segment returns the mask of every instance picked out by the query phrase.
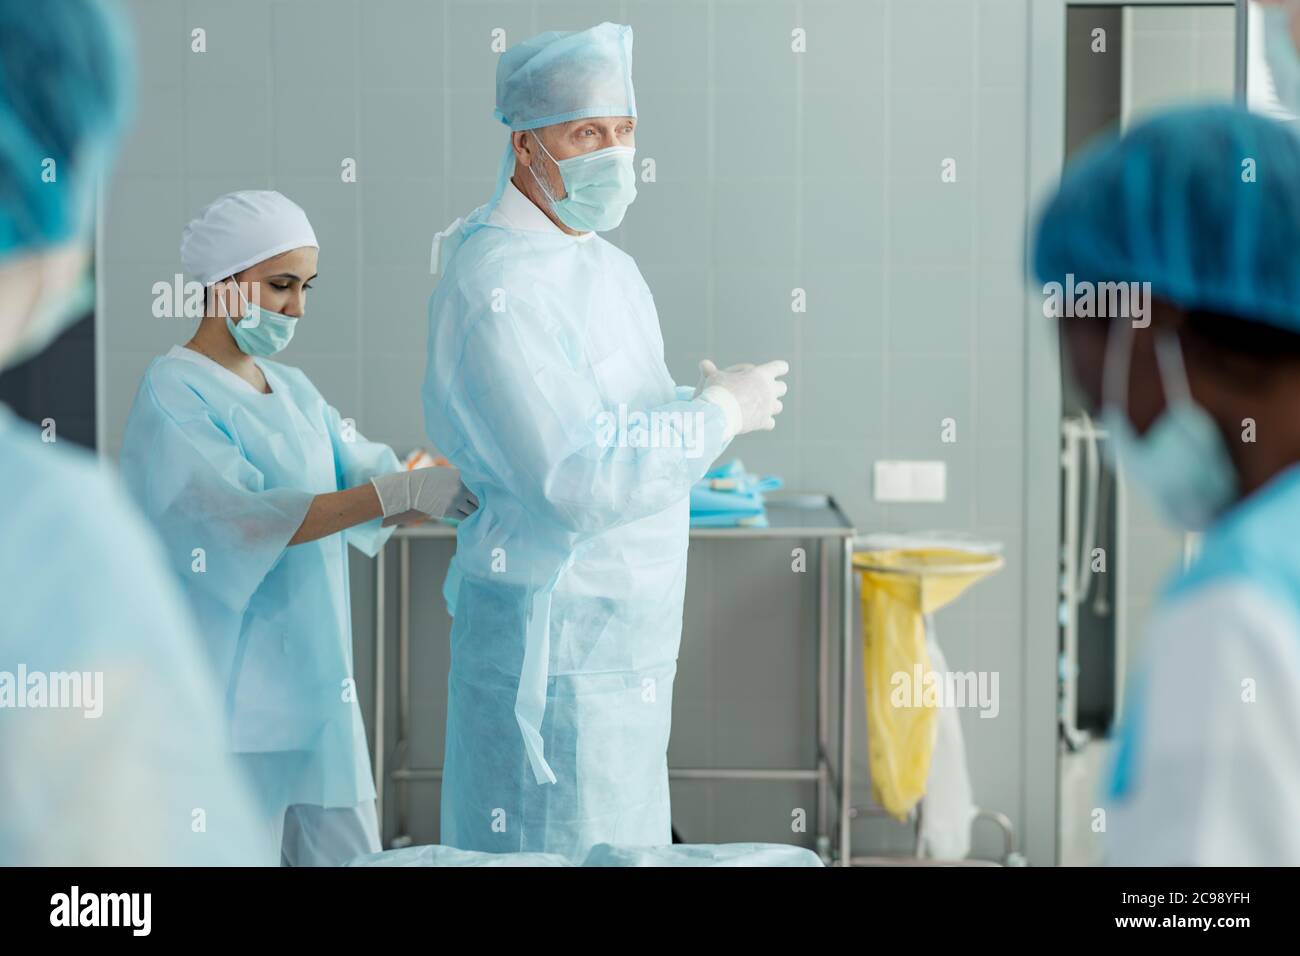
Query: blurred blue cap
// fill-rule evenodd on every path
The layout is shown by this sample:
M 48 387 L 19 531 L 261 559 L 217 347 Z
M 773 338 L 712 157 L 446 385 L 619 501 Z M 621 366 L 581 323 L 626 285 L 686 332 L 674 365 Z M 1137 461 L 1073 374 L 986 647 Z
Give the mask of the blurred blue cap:
M 132 85 L 132 46 L 117 9 L 102 0 L 0 0 L 0 260 L 72 240 L 88 229 L 96 180 L 106 169 L 112 149 L 126 123 Z
M 1066 169 L 1058 191 L 1040 216 L 1031 247 L 1032 269 L 1040 281 L 1065 283 L 1068 273 L 1078 282 L 1151 282 L 1151 294 L 1186 309 L 1217 312 L 1300 332 L 1300 137 L 1279 121 L 1232 105 L 1180 107 L 1156 114 L 1123 134 L 1089 147 Z

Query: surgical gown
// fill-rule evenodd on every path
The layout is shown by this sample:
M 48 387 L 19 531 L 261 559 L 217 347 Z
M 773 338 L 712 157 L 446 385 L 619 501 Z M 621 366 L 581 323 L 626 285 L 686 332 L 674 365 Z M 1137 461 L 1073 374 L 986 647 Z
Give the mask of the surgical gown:
M 39 432 L 0 407 L 0 542 L 0 770 L 0 865 L 246 865 L 257 861 L 256 816 L 247 788 L 226 752 L 218 691 L 199 652 L 193 624 L 177 588 L 164 568 L 158 545 L 117 484 L 87 454 L 42 441 Z M 102 675 L 97 695 L 93 675 Z
M 597 842 L 652 846 L 671 842 L 666 754 L 686 576 L 690 490 L 728 442 L 721 408 L 679 393 L 663 361 L 663 343 L 652 296 L 632 259 L 595 233 L 573 238 L 557 229 L 511 185 L 503 201 L 523 216 L 477 213 L 450 235 L 454 250 L 430 303 L 430 356 L 423 397 L 429 434 L 479 499 L 480 510 L 461 524 L 448 593 L 454 604 L 440 842 L 467 850 L 558 853 L 579 859 Z M 602 427 L 624 421 L 649 423 L 649 434 L 631 427 L 612 437 Z
M 324 399 L 301 371 L 272 361 L 257 360 L 272 391 L 264 395 L 229 370 L 190 350 L 177 348 L 149 365 L 129 416 L 120 462 L 127 485 L 163 538 L 167 562 L 182 583 L 195 610 L 204 647 L 223 689 L 232 750 L 246 756 L 264 812 L 276 813 L 295 803 L 329 808 L 355 806 L 376 796 L 353 675 L 347 544 L 373 556 L 392 532 L 377 520 L 313 541 L 289 546 L 315 495 L 339 491 L 401 468 L 390 447 L 365 440 Z

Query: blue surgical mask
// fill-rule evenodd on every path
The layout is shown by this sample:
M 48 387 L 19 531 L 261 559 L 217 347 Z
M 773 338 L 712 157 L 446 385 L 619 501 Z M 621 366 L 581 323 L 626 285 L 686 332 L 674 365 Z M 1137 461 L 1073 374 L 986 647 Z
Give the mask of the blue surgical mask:
M 1130 477 L 1151 496 L 1170 523 L 1186 530 L 1203 530 L 1238 497 L 1237 472 L 1216 422 L 1191 396 L 1178 339 L 1170 332 L 1156 332 L 1155 348 L 1166 408 L 1144 434 L 1138 435 L 1126 413 L 1133 331 L 1126 322 L 1112 329 L 1105 364 L 1102 420 L 1119 463 Z
M 268 357 L 277 353 L 287 346 L 292 339 L 298 319 L 264 309 L 249 302 L 242 291 L 240 284 L 236 282 L 236 288 L 244 308 L 244 318 L 236 322 L 227 316 L 227 325 L 239 348 L 246 354 L 257 357 Z
M 1296 7 L 1289 2 L 1279 6 L 1271 6 L 1262 10 L 1264 21 L 1265 58 L 1271 75 L 1278 101 L 1288 111 L 1300 116 L 1300 56 L 1291 35 L 1290 21 Z
M 636 196 L 635 171 L 633 164 L 634 148 L 618 146 L 603 149 L 556 161 L 535 132 L 534 138 L 543 151 L 558 167 L 566 194 L 564 198 L 557 199 L 552 196 L 544 181 L 529 167 L 530 171 L 550 201 L 557 216 L 564 225 L 578 232 L 603 232 L 617 227 Z

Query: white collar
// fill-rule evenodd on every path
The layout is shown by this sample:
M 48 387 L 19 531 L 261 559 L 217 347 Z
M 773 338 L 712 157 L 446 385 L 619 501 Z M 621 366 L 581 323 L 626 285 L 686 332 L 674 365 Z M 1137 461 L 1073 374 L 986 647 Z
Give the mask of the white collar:
M 270 393 L 261 392 L 245 379 L 209 357 L 192 349 L 179 345 L 173 345 L 165 357 L 190 362 L 209 369 L 244 387 L 254 394 L 261 396 L 269 396 L 277 391 L 263 365 L 258 366 L 262 371 L 272 389 Z
M 544 231 L 563 232 L 545 213 L 517 188 L 512 181 L 508 181 L 501 197 L 488 220 L 492 224 L 525 231 Z M 587 232 L 571 237 L 579 241 L 587 241 L 594 237 L 595 233 Z

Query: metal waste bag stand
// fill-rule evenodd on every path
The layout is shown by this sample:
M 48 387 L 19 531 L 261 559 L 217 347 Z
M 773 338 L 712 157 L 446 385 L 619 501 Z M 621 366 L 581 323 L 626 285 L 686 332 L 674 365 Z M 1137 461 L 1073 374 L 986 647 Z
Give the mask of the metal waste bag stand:
M 936 576 L 968 575 L 975 571 L 994 573 L 1006 567 L 999 546 L 933 533 L 909 535 L 876 535 L 858 540 L 857 558 L 850 561 L 857 570 L 875 573 Z M 1026 865 L 1025 857 L 1017 850 L 1014 827 L 1009 817 L 999 811 L 977 807 L 972 825 L 982 820 L 992 823 L 1002 835 L 1003 855 L 998 862 L 969 857 L 962 860 L 937 860 L 924 857 L 921 851 L 921 802 L 909 814 L 916 836 L 911 856 L 872 855 L 859 857 L 846 855 L 847 865 L 883 866 L 939 866 L 974 867 Z M 907 563 L 871 561 L 872 552 L 893 553 L 909 550 L 933 550 L 957 552 L 983 560 L 944 564 L 940 562 L 923 562 Z M 874 805 L 850 806 L 850 816 L 890 816 L 883 809 Z M 933 613 L 924 615 L 925 632 L 930 640 L 934 638 Z

